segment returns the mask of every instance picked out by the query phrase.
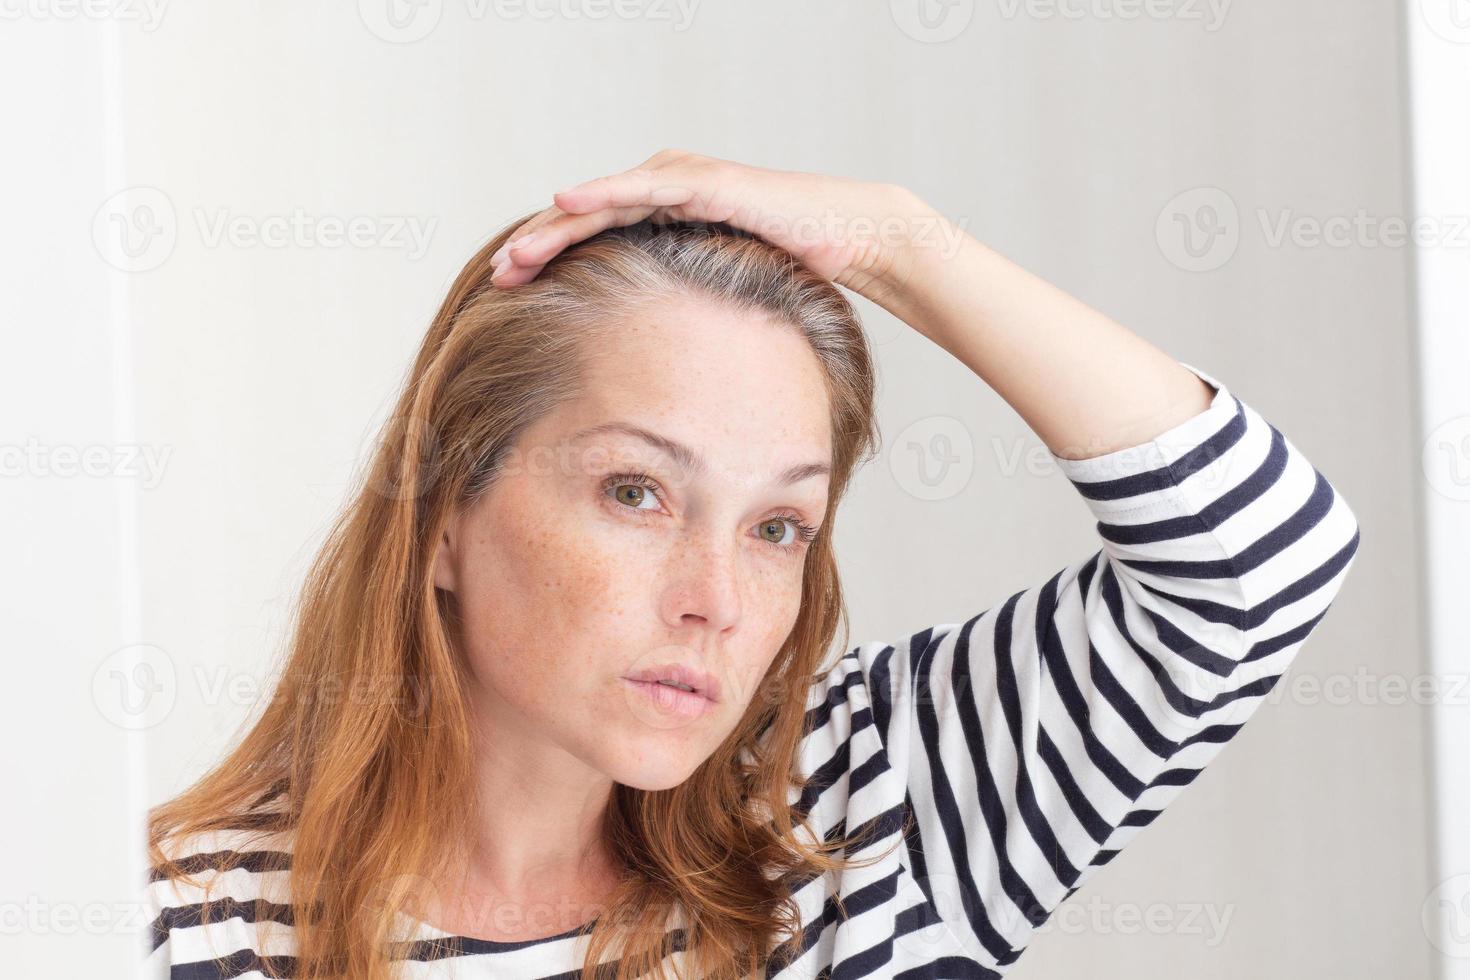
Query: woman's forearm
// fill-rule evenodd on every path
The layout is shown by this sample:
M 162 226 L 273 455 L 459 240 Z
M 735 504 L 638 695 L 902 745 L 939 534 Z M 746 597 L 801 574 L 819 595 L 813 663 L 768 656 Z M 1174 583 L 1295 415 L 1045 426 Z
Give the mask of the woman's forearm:
M 1055 454 L 1064 458 L 1088 458 L 1146 442 L 1207 408 L 1214 390 L 1167 353 L 949 223 L 942 234 L 924 235 L 896 259 L 884 289 L 874 293 L 877 302 L 967 365 L 1009 403 Z

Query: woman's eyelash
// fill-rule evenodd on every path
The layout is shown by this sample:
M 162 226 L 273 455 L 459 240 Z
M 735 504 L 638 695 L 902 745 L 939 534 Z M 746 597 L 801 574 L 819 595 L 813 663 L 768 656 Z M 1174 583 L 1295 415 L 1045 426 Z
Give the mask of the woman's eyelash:
M 814 539 L 818 532 L 817 528 L 802 521 L 798 515 L 787 513 L 778 513 L 772 515 L 769 519 L 778 519 L 786 521 L 796 528 L 799 541 L 808 542 Z
M 654 494 L 657 499 L 662 499 L 662 493 L 657 483 L 644 473 L 640 472 L 617 473 L 607 477 L 602 484 L 602 493 L 610 496 L 619 486 L 632 485 L 639 486 Z M 641 508 L 628 507 L 629 510 L 636 510 Z
M 818 528 L 802 520 L 799 515 L 788 512 L 782 512 L 771 515 L 760 523 L 772 520 L 782 520 L 792 525 L 796 531 L 797 540 L 790 544 L 780 544 L 761 538 L 763 543 L 779 550 L 795 550 L 801 546 L 811 542 L 819 532 Z M 630 472 L 610 475 L 602 483 L 602 492 L 609 495 L 621 485 L 635 485 L 640 486 L 653 493 L 661 500 L 662 494 L 657 482 L 643 472 Z M 629 506 L 629 510 L 638 510 Z

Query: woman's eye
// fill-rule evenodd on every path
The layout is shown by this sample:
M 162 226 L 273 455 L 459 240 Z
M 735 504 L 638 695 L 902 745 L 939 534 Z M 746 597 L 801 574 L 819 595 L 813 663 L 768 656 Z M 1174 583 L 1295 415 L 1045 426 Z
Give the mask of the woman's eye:
M 759 530 L 762 539 L 772 544 L 784 546 L 793 544 L 795 540 L 796 526 L 783 518 L 773 518 L 761 524 Z M 786 537 L 788 529 L 791 533 L 791 538 Z
M 614 499 L 634 509 L 657 509 L 658 501 L 656 496 L 649 487 L 638 483 L 623 482 L 610 487 Z M 652 505 L 645 507 L 644 503 Z

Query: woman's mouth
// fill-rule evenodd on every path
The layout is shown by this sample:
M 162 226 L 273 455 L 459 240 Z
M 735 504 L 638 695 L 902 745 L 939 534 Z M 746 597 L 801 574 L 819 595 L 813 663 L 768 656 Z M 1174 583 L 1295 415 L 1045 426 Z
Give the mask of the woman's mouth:
M 691 720 L 702 716 L 713 707 L 714 701 L 678 682 L 648 681 L 623 678 L 624 682 L 634 688 L 644 696 L 662 713 L 675 717 Z

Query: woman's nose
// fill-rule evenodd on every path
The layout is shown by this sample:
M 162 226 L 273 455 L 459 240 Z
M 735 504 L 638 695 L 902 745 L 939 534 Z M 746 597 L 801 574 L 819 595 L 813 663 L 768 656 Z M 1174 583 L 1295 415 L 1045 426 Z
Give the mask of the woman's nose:
M 714 541 L 705 535 L 683 547 L 670 570 L 664 597 L 666 619 L 672 625 L 685 625 L 691 616 L 699 618 L 718 631 L 728 629 L 738 621 L 742 606 L 742 592 L 745 575 L 737 542 Z

